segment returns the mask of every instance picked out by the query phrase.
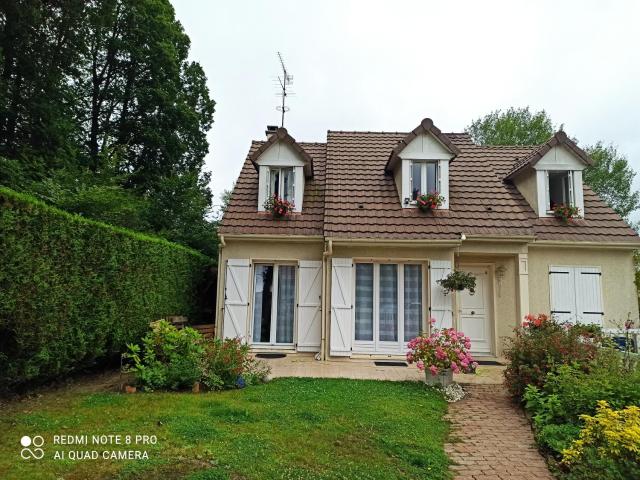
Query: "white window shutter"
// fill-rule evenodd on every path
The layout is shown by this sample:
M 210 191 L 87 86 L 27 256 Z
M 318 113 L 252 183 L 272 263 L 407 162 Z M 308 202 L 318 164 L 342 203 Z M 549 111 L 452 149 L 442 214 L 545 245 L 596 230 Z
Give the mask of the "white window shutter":
M 450 261 L 435 260 L 430 262 L 430 290 L 431 304 L 430 311 L 431 317 L 436 319 L 435 328 L 450 328 L 453 326 L 452 293 L 445 294 L 443 287 L 436 280 L 441 280 L 451 273 L 452 270 Z
M 228 259 L 227 263 L 225 281 L 225 288 L 224 309 L 223 334 L 224 338 L 233 338 L 240 337 L 246 342 L 249 311 L 249 303 L 250 261 L 247 259 Z
M 351 258 L 332 258 L 331 304 L 330 347 L 330 356 L 351 356 L 352 344 L 352 326 L 353 322 L 352 313 L 353 301 L 352 297 L 353 287 L 353 262 Z
M 549 271 L 549 279 L 551 314 L 558 322 L 565 322 L 576 323 L 576 306 L 575 283 L 575 273 L 574 268 L 558 266 L 550 266 Z
M 401 163 L 401 184 L 402 192 L 400 192 L 401 196 L 401 204 L 403 208 L 408 208 L 409 204 L 405 204 L 405 198 L 411 199 L 411 161 L 403 159 Z
M 297 350 L 304 351 L 316 352 L 320 351 L 321 337 L 321 304 L 322 282 L 322 261 L 299 261 L 298 309 L 298 335 Z
M 444 203 L 440 208 L 444 209 L 448 209 L 450 204 L 449 199 L 449 160 L 440 160 L 438 165 L 439 185 L 439 190 L 440 194 L 444 197 Z
M 575 270 L 576 299 L 577 311 L 577 319 L 578 323 L 603 325 L 603 319 L 604 315 L 602 299 L 601 282 L 601 273 L 599 267 L 577 267 Z
M 548 197 L 548 191 L 547 172 L 544 170 L 537 170 L 536 173 L 537 206 L 537 212 L 539 217 L 543 217 L 547 216 L 548 205 L 547 201 Z
M 583 181 L 582 175 L 582 171 L 577 170 L 572 172 L 573 181 L 573 185 L 574 199 L 575 206 L 579 208 L 580 212 L 579 214 L 583 217 L 585 216 L 584 207 Z
M 267 166 L 259 166 L 259 175 L 258 198 L 258 211 L 264 211 L 264 204 L 269 194 L 269 170 L 271 169 Z
M 301 212 L 303 207 L 304 187 L 304 171 L 302 166 L 295 166 L 294 169 L 294 204 L 296 212 Z

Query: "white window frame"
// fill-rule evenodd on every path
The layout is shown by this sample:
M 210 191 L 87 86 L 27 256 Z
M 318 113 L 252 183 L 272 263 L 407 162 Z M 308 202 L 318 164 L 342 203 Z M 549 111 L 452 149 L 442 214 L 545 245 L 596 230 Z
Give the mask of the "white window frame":
M 420 261 L 378 261 L 371 259 L 354 259 L 353 264 L 352 291 L 353 305 L 351 322 L 353 326 L 352 331 L 352 349 L 354 353 L 373 354 L 394 354 L 398 355 L 406 353 L 408 342 L 404 342 L 404 328 L 405 324 L 404 311 L 404 265 L 417 265 L 421 266 L 422 284 L 422 308 L 426 313 L 428 305 L 427 287 L 428 281 L 427 263 Z M 398 341 L 379 341 L 380 327 L 379 323 L 380 279 L 380 267 L 383 264 L 397 265 L 397 281 Z M 356 290 L 356 276 L 355 271 L 357 263 L 373 264 L 373 340 L 356 340 L 355 318 Z M 419 334 L 429 327 L 425 325 L 425 318 L 421 318 Z
M 262 261 L 253 263 L 251 275 L 251 282 L 250 329 L 248 337 L 252 346 L 257 348 L 262 347 L 294 348 L 297 340 L 297 330 L 298 282 L 298 267 L 296 263 L 292 262 L 277 262 Z M 255 322 L 255 274 L 257 266 L 272 266 L 274 270 L 271 299 L 272 304 L 271 309 L 270 334 L 270 338 L 269 342 L 254 342 L 253 337 Z M 278 302 L 277 303 L 278 292 L 279 266 L 290 266 L 294 267 L 295 277 L 294 310 L 293 327 L 293 341 L 290 343 L 277 343 L 277 314 Z
M 271 197 L 275 194 L 271 190 L 271 176 L 273 171 L 278 171 L 280 180 L 279 182 L 277 196 L 284 199 L 284 175 L 283 175 L 286 170 L 291 170 L 293 174 L 293 193 L 292 198 L 287 199 L 295 205 L 296 193 L 296 171 L 295 167 L 291 166 L 287 166 L 277 167 L 272 166 L 268 168 L 266 178 L 267 181 L 266 186 L 267 198 Z
M 437 160 L 410 160 L 410 168 L 409 170 L 410 174 L 409 179 L 410 191 L 411 197 L 413 192 L 413 168 L 414 164 L 420 164 L 421 168 L 421 176 L 420 183 L 421 187 L 419 193 L 422 194 L 431 193 L 426 191 L 427 180 L 427 164 L 431 164 L 435 165 L 435 177 L 436 190 L 440 193 L 441 189 L 440 162 Z M 410 200 L 410 204 L 415 205 L 417 204 L 416 200 Z
M 569 188 L 569 202 L 571 206 L 576 206 L 576 198 L 575 193 L 576 189 L 574 181 L 574 172 L 571 170 L 545 170 L 545 190 L 546 214 L 553 214 L 553 210 L 551 208 L 549 174 L 552 173 L 567 173 L 569 181 L 568 180 Z

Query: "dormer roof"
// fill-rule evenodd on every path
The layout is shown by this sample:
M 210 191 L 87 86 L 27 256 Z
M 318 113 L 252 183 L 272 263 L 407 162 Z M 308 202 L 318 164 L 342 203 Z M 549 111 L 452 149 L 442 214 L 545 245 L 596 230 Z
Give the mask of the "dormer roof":
M 434 125 L 433 121 L 429 118 L 424 118 L 421 123 L 401 140 L 398 143 L 391 152 L 384 171 L 391 172 L 399 160 L 401 152 L 415 139 L 422 134 L 431 134 L 446 150 L 452 154 L 452 157 L 459 155 L 460 151 L 456 145 Z
M 558 131 L 546 142 L 534 150 L 528 155 L 522 158 L 516 162 L 510 172 L 505 176 L 505 180 L 509 180 L 513 178 L 529 167 L 533 167 L 539 160 L 553 148 L 559 146 L 564 146 L 575 155 L 575 157 L 588 166 L 592 165 L 592 161 L 586 152 L 580 148 L 568 137 L 564 131 Z
M 280 126 L 274 133 L 269 136 L 267 141 L 263 143 L 249 155 L 249 159 L 257 171 L 259 169 L 257 161 L 261 155 L 273 146 L 280 142 L 288 145 L 294 149 L 304 163 L 304 169 L 305 177 L 309 178 L 313 178 L 313 159 L 305 150 L 288 132 L 286 128 Z

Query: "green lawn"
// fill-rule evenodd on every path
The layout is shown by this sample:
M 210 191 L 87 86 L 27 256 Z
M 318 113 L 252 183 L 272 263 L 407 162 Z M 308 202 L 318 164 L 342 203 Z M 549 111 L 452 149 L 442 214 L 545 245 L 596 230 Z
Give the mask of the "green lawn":
M 0 479 L 126 479 L 149 478 L 205 480 L 222 479 L 446 479 L 448 460 L 442 448 L 449 428 L 443 418 L 447 405 L 440 396 L 418 383 L 404 383 L 334 379 L 289 379 L 276 379 L 265 385 L 218 393 L 158 393 L 148 394 L 84 393 L 72 390 L 45 393 L 40 399 L 8 404 L 0 416 Z M 53 446 L 53 435 L 115 434 L 128 435 L 157 435 L 158 444 L 150 446 Z M 54 460 L 54 451 L 95 450 L 139 449 L 148 451 L 149 460 Z M 24 435 L 43 435 L 45 456 L 42 460 L 21 460 L 19 439 Z

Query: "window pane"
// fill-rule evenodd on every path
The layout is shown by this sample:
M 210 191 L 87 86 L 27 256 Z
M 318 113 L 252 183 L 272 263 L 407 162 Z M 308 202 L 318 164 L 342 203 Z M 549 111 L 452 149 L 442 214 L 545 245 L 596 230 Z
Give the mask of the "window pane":
M 278 267 L 278 289 L 276 331 L 276 343 L 293 343 L 294 307 L 295 309 L 295 267 L 288 265 L 282 265 Z
M 397 299 L 397 265 L 393 264 L 380 264 L 379 292 L 379 341 L 398 341 L 397 331 L 398 332 L 397 314 L 398 310 Z
M 355 340 L 373 341 L 373 264 L 356 263 L 356 270 L 355 329 Z
M 411 164 L 411 181 L 412 195 L 411 199 L 416 201 L 417 196 L 422 193 L 421 182 L 421 172 L 422 164 L 415 162 Z
M 283 191 L 283 199 L 293 202 L 294 200 L 294 188 L 295 184 L 294 169 L 292 168 L 285 168 L 287 169 L 282 169 L 284 186 Z
M 556 205 L 563 204 L 571 204 L 569 184 L 569 174 L 566 172 L 549 172 L 548 176 L 549 180 L 549 191 L 550 209 L 553 209 Z
M 270 184 L 269 195 L 272 196 L 276 195 L 280 196 L 279 186 L 280 184 L 280 169 L 273 169 L 273 167 L 270 171 Z
M 422 313 L 422 269 L 420 265 L 404 265 L 404 341 L 408 341 L 418 336 L 420 329 L 420 321 Z
M 254 308 L 253 331 L 253 342 L 270 342 L 270 337 L 272 302 L 273 270 L 273 265 L 258 265 L 255 267 L 254 282 Z
M 434 192 L 438 190 L 437 181 L 437 164 L 432 162 L 428 162 L 430 163 L 426 163 L 427 175 L 427 184 L 426 189 L 427 193 Z

